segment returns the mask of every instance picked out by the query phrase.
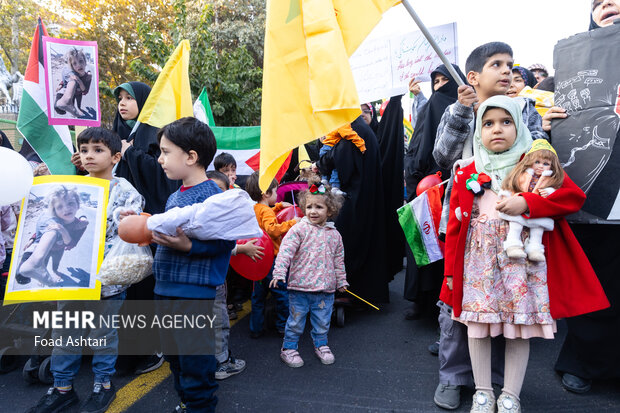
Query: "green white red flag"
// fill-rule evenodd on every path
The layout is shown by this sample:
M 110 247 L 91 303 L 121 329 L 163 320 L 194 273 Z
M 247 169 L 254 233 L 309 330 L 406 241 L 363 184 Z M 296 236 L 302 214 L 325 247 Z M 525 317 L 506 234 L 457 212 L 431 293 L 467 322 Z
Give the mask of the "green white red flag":
M 70 159 L 73 152 L 73 148 L 69 128 L 65 125 L 49 125 L 46 98 L 45 78 L 42 37 L 48 35 L 45 27 L 39 18 L 34 35 L 26 71 L 24 77 L 23 92 L 16 127 L 46 165 L 52 174 L 59 174 L 70 175 L 75 174 L 75 168 Z

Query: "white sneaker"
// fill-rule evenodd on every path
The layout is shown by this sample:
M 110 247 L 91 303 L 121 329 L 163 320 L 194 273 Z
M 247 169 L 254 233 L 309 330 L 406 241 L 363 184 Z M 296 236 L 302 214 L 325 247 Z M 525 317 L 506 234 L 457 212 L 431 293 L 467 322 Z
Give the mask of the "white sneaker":
M 521 413 L 520 403 L 518 399 L 513 396 L 506 393 L 502 393 L 497 401 L 497 408 L 498 413 Z
M 491 413 L 495 412 L 495 407 L 496 403 L 494 393 L 489 391 L 477 390 L 473 397 L 473 403 L 471 408 L 470 413 Z

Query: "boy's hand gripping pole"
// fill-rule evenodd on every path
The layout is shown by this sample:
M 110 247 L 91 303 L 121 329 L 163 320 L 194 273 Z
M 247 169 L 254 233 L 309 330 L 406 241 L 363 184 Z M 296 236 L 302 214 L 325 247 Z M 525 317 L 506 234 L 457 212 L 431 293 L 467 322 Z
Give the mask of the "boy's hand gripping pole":
M 430 33 L 413 8 L 410 4 L 409 0 L 402 0 L 402 3 L 413 19 L 426 38 L 450 73 L 457 84 L 461 86 L 465 84 L 454 68 L 451 63 L 446 57 L 443 52 Z

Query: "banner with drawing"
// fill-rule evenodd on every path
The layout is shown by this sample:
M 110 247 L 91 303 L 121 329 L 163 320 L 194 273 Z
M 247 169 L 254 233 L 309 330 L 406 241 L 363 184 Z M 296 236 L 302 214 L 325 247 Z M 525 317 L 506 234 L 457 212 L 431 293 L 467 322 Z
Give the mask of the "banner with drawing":
M 618 68 L 620 61 L 620 49 L 608 46 L 620 42 L 620 24 L 589 32 L 581 33 L 559 42 L 554 51 L 555 85 L 555 105 L 562 107 L 567 111 L 568 118 L 552 121 L 552 141 L 564 169 L 570 177 L 588 196 L 580 214 L 571 218 L 575 222 L 607 222 L 620 219 L 620 148 L 618 144 L 620 135 L 620 72 Z
M 109 181 L 101 179 L 79 176 L 48 175 L 34 178 L 33 186 L 23 202 L 18 224 L 5 295 L 5 304 L 14 301 L 86 300 L 99 300 L 101 283 L 95 279 L 103 258 Z
M 426 81 L 430 81 L 430 75 L 436 67 L 443 64 L 420 30 L 402 35 L 366 41 L 361 45 L 349 59 L 358 91 L 360 103 L 370 102 L 408 92 L 408 82 L 413 77 Z M 455 22 L 429 28 L 430 33 L 442 49 L 449 61 L 453 64 L 457 64 L 458 56 L 457 28 Z

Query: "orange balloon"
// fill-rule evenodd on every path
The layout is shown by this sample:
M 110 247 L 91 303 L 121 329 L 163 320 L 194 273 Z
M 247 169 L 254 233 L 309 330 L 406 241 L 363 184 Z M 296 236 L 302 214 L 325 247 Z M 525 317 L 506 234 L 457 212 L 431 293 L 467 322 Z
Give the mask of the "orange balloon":
M 124 241 L 130 243 L 136 243 L 140 246 L 144 246 L 149 245 L 152 241 L 152 232 L 147 227 L 147 220 L 151 215 L 147 213 L 142 213 L 139 215 L 131 215 L 124 218 L 119 222 L 118 231 L 119 237 Z

